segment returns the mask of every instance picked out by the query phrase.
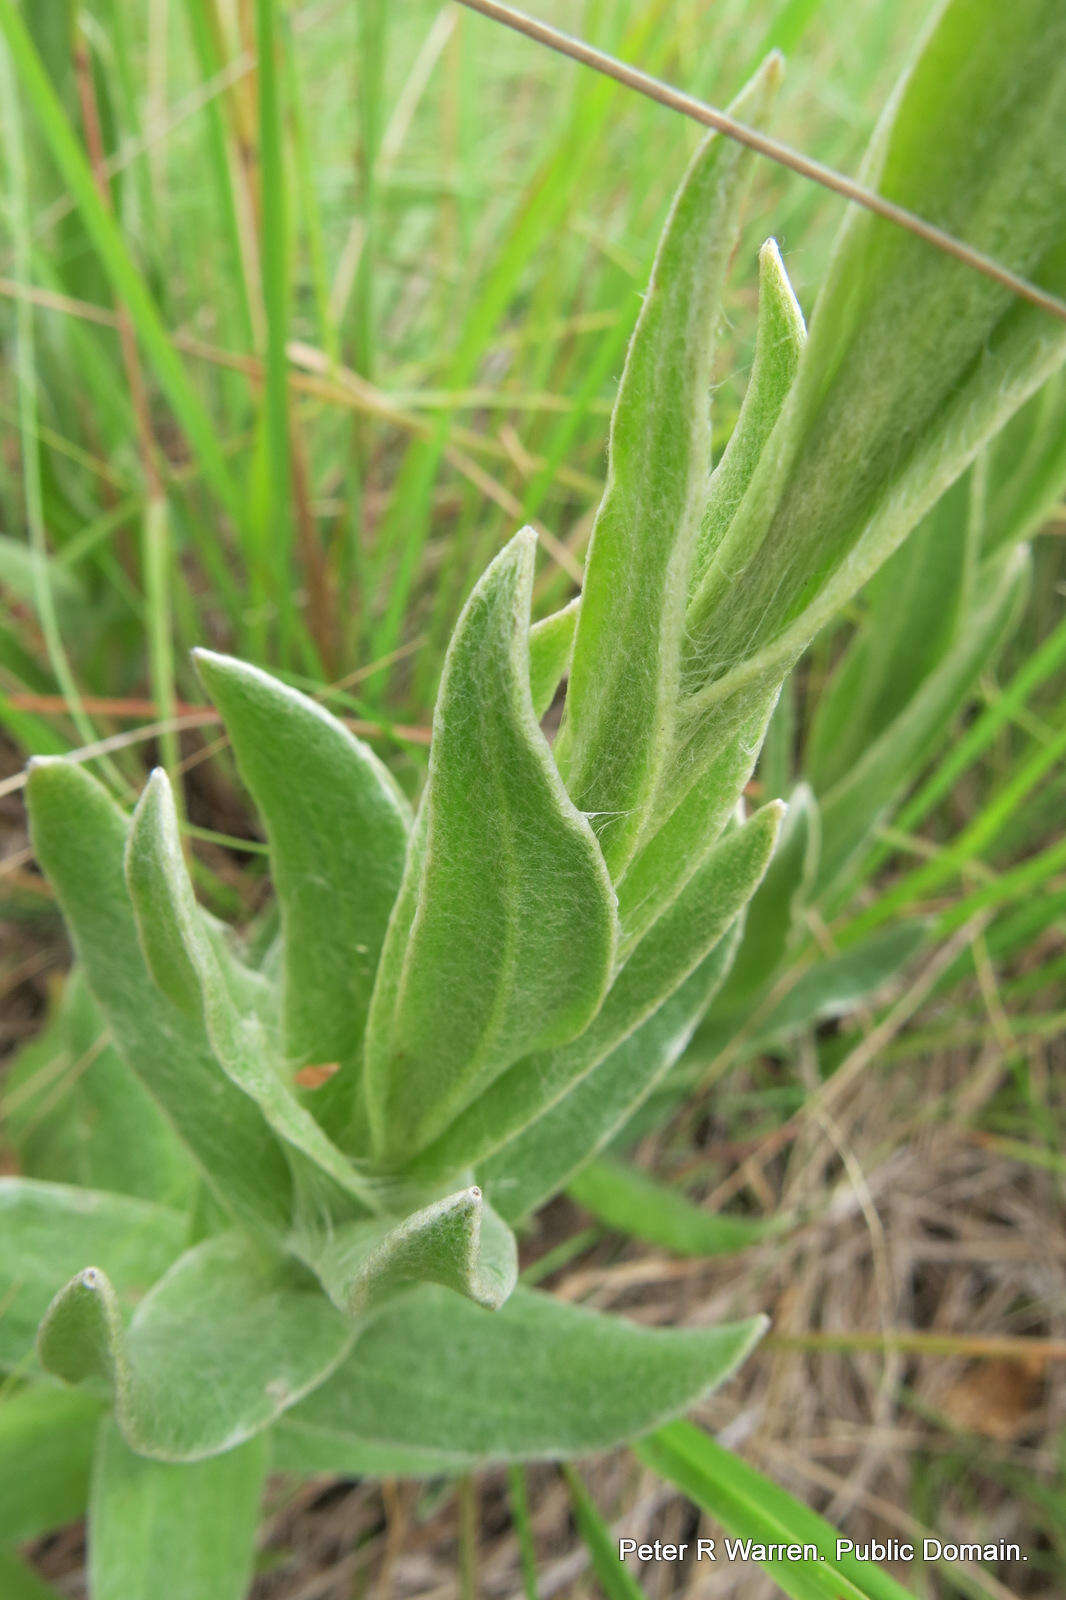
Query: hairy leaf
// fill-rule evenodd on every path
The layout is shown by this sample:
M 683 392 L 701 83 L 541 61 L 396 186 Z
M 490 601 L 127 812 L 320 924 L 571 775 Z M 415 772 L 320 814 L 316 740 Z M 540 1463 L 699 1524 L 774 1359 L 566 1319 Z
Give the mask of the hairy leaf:
M 128 1197 L 28 1179 L 5 1177 L 0 1178 L 0 1235 L 5 1242 L 0 1258 L 0 1367 L 16 1368 L 31 1354 L 38 1325 L 55 1293 L 86 1263 L 96 1262 L 107 1272 L 120 1298 L 129 1302 L 144 1294 L 181 1252 L 187 1223 L 183 1216 L 160 1205 Z
M 615 940 L 614 896 L 594 834 L 566 795 L 529 699 L 528 620 L 535 540 L 525 530 L 497 557 L 465 606 L 448 651 L 436 708 L 428 785 L 412 841 L 404 883 L 391 921 L 373 999 L 367 1045 L 368 1101 L 377 1148 L 389 1160 L 404 1159 L 439 1132 L 474 1096 L 522 1055 L 577 1036 L 595 1014 L 609 979 Z
M 737 516 L 690 606 L 691 647 L 686 667 L 694 712 L 722 706 L 775 665 L 783 673 L 812 634 L 876 570 L 991 436 L 1064 360 L 1066 331 L 1060 322 L 911 234 L 857 207 L 844 223 L 788 401 Z M 1066 110 L 1066 14 L 1056 0 L 1023 0 L 1008 12 L 994 0 L 948 0 L 882 119 L 862 173 L 867 183 L 1056 292 L 1066 287 L 1066 167 L 1059 133 Z
M 26 787 L 32 834 L 38 859 L 55 888 L 91 988 L 105 1016 L 117 1048 L 161 1106 L 224 1206 L 251 1226 L 286 1228 L 291 1210 L 291 1177 L 282 1149 L 253 1102 L 224 1075 L 214 1058 L 202 1026 L 167 999 L 155 985 L 142 952 L 123 871 L 128 821 L 98 783 L 79 767 L 61 759 L 34 760 Z
M 444 1285 L 482 1305 L 495 1309 L 510 1295 L 517 1279 L 517 1250 L 513 1234 L 485 1202 L 476 1185 L 416 1211 L 401 1222 L 356 1222 L 334 1231 L 312 1262 L 335 1303 L 351 1315 L 361 1314 L 384 1297 L 412 1281 L 430 1281 Z
M 204 685 L 223 717 L 241 773 L 265 822 L 270 847 L 272 875 L 281 911 L 284 955 L 284 1010 L 286 1067 L 294 1071 L 306 1065 L 338 1065 L 327 1091 L 331 1123 L 343 1121 L 338 1096 L 345 1100 L 346 1120 L 351 1120 L 359 1091 L 357 1072 L 372 988 L 388 920 L 401 881 L 409 823 L 408 806 L 377 757 L 321 706 L 246 663 L 201 650 L 194 655 Z M 315 1100 L 316 1115 L 321 1115 L 320 1093 Z
M 621 1319 L 603 1317 L 519 1287 L 499 1312 L 489 1313 L 439 1287 L 425 1287 L 392 1301 L 371 1323 L 350 1356 L 330 1380 L 287 1415 L 279 1431 L 279 1459 L 301 1462 L 305 1470 L 358 1471 L 364 1449 L 431 1452 L 457 1470 L 485 1461 L 564 1458 L 606 1448 L 681 1411 L 722 1381 L 745 1356 L 764 1329 L 761 1319 L 714 1328 L 668 1331 L 638 1327 Z
M 589 1159 L 609 1145 L 680 1058 L 735 956 L 742 925 L 741 912 L 728 931 L 675 993 L 560 1100 L 527 1125 L 480 1166 L 479 1175 L 502 1214 L 514 1222 L 527 1215 L 567 1184 Z
M 118 1422 L 129 1445 L 143 1455 L 171 1462 L 190 1462 L 228 1450 L 263 1429 L 315 1386 L 341 1361 L 354 1340 L 355 1329 L 300 1268 L 234 1232 L 212 1238 L 186 1252 L 137 1307 L 126 1331 L 115 1293 L 104 1271 L 85 1268 L 56 1296 L 42 1324 L 37 1345 L 43 1366 L 68 1382 L 101 1381 L 113 1392 Z
M 767 866 L 783 809 L 774 803 L 722 840 L 668 914 L 637 945 L 620 970 L 598 1015 L 576 1041 L 555 1051 L 524 1059 L 490 1086 L 411 1167 L 423 1174 L 446 1172 L 462 1164 L 478 1164 L 536 1119 L 544 1116 L 660 1009 L 717 945 L 747 901 Z M 558 1149 L 571 1149 L 568 1139 Z M 676 1037 L 671 1024 L 667 1037 Z
M 732 523 L 793 382 L 806 335 L 805 323 L 775 240 L 766 240 L 759 254 L 758 319 L 754 361 L 739 416 L 722 457 L 710 479 L 708 500 L 690 578 L 690 587 L 698 587 L 709 562 Z
M 540 719 L 547 711 L 563 678 L 569 670 L 580 602 L 579 596 L 563 608 L 531 626 L 529 638 L 531 698 L 535 715 Z
M 209 1460 L 179 1466 L 148 1460 L 132 1451 L 112 1421 L 102 1427 L 94 1464 L 89 1529 L 89 1569 L 92 1600 L 156 1600 L 163 1590 L 169 1600 L 244 1600 L 251 1581 L 261 1494 L 269 1459 L 268 1442 L 261 1436 Z
M 217 1060 L 228 1077 L 254 1101 L 277 1136 L 327 1175 L 345 1194 L 370 1210 L 376 1205 L 370 1185 L 331 1141 L 283 1078 L 266 1029 L 256 1014 L 235 992 L 233 971 L 207 933 L 184 862 L 173 799 L 165 772 L 155 769 L 133 814 L 126 854 L 127 883 L 149 967 L 161 988 L 186 1010 L 195 1008 L 201 1016 Z
M 558 745 L 560 766 L 574 799 L 592 818 L 614 877 L 618 877 L 636 847 L 666 752 L 677 699 L 686 600 L 695 547 L 707 504 L 711 458 L 710 401 L 721 292 L 739 228 L 739 215 L 751 168 L 747 150 L 712 132 L 699 148 L 672 206 L 626 361 L 612 419 L 607 483 L 591 539 L 580 606 L 563 728 Z M 780 78 L 780 59 L 771 56 L 731 109 L 742 121 L 762 121 Z

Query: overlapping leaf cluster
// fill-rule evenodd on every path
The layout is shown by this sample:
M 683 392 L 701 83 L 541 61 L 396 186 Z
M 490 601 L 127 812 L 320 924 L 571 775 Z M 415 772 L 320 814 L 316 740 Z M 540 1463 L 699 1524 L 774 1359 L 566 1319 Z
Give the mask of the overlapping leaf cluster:
M 731 975 L 745 916 L 775 850 L 781 806 L 745 815 L 743 793 L 783 679 L 812 632 L 869 576 L 1066 354 L 1066 329 L 922 244 L 865 215 L 847 222 L 808 337 L 775 244 L 761 251 L 758 346 L 747 397 L 729 447 L 711 472 L 709 414 L 719 302 L 749 175 L 749 154 L 713 136 L 698 150 L 670 214 L 618 393 L 608 473 L 580 603 L 530 629 L 534 535 L 521 531 L 477 584 L 456 625 L 439 688 L 427 785 L 414 818 L 382 764 L 321 707 L 251 666 L 205 651 L 197 662 L 266 831 L 279 916 L 275 937 L 241 942 L 196 903 L 168 780 L 156 772 L 130 818 L 79 765 L 39 760 L 27 784 L 34 846 L 62 904 L 80 963 L 56 1027 L 67 1050 L 92 1049 L 81 1130 L 24 1156 L 30 1176 L 0 1181 L 4 1226 L 0 1361 L 77 1384 L 74 1394 L 31 1385 L 17 1398 L 69 1440 L 99 1431 L 93 1495 L 96 1596 L 137 1593 L 115 1529 L 118 1502 L 157 1503 L 176 1472 L 189 1504 L 226 1494 L 253 1511 L 269 1431 L 275 1466 L 354 1472 L 450 1472 L 485 1459 L 557 1458 L 607 1446 L 681 1410 L 734 1367 L 759 1333 L 758 1320 L 703 1331 L 649 1331 L 571 1308 L 517 1286 L 515 1225 L 611 1143 L 678 1060 L 718 991 L 735 1014 L 781 959 L 794 894 L 812 877 L 811 807 L 800 800 Z M 990 0 L 951 0 L 889 110 L 868 163 L 868 180 L 1055 288 L 1066 287 L 1066 166 L 1051 135 L 1066 101 L 1066 17 L 1046 0 L 1021 0 L 1007 18 Z M 846 784 L 872 753 L 848 749 L 840 702 L 827 704 L 817 750 L 825 800 L 821 871 L 829 877 L 854 846 Z M 943 677 L 963 676 L 1015 605 L 1018 575 L 988 552 L 977 576 L 976 635 L 941 653 Z M 934 528 L 894 561 L 969 572 L 965 549 L 943 550 Z M 764 118 L 780 68 L 771 58 L 733 108 L 747 122 Z M 240 1549 L 195 1592 L 239 1595 L 245 1576 Z M 563 727 L 553 748 L 537 720 L 568 675 Z M 890 716 L 892 672 L 850 670 Z M 888 653 L 906 664 L 912 646 L 901 634 Z M 977 154 L 972 135 L 978 113 L 990 129 Z

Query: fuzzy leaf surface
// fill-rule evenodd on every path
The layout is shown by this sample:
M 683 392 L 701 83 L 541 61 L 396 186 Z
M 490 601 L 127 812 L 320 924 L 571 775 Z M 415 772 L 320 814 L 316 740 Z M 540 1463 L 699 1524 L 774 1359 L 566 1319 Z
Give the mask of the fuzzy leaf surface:
M 772 853 L 782 808 L 773 803 L 721 841 L 670 911 L 639 942 L 619 972 L 598 1015 L 578 1039 L 556 1051 L 524 1059 L 501 1077 L 412 1165 L 412 1170 L 425 1174 L 449 1171 L 462 1164 L 479 1164 L 532 1123 L 546 1115 L 617 1049 L 621 1048 L 703 962 L 725 934 L 754 891 Z M 557 1150 L 572 1150 L 569 1138 Z M 515 1215 L 508 1202 L 503 1214 Z
M 502 1214 L 514 1222 L 526 1216 L 568 1183 L 599 1152 L 606 1148 L 680 1059 L 736 954 L 743 913 L 739 913 L 732 926 L 679 989 L 568 1093 L 496 1151 L 479 1167 L 479 1175 Z
M 281 1075 L 272 1042 L 254 1007 L 242 1002 L 236 975 L 220 946 L 209 938 L 185 865 L 172 795 L 165 772 L 155 769 L 133 814 L 126 853 L 126 878 L 148 963 L 161 988 L 175 997 L 185 993 L 188 1007 L 196 1007 L 222 1070 L 257 1106 L 276 1135 L 365 1210 L 371 1206 L 371 1188 L 302 1104 Z M 322 1203 L 329 1203 L 322 1183 Z
M 994 433 L 1060 365 L 1066 353 L 1064 325 L 940 251 L 874 215 L 852 207 L 841 230 L 788 401 L 736 517 L 690 606 L 691 647 L 685 675 L 694 688 L 692 710 L 722 707 L 742 687 L 776 664 L 783 672 L 816 630 L 876 570 Z M 1066 113 L 1066 13 L 1056 0 L 1024 0 L 1007 11 L 994 0 L 947 0 L 882 118 L 863 168 L 863 181 L 1057 293 L 1066 286 L 1066 166 L 1061 130 Z
M 517 1250 L 514 1235 L 486 1203 L 476 1185 L 428 1205 L 398 1223 L 371 1221 L 351 1223 L 334 1231 L 312 1262 L 335 1304 L 353 1316 L 360 1315 L 401 1286 L 420 1281 L 436 1282 L 494 1310 L 509 1296 L 517 1280 Z
M 606 489 L 595 521 L 586 566 L 558 758 L 572 797 L 591 815 L 613 876 L 618 877 L 636 847 L 666 752 L 677 700 L 686 601 L 695 547 L 707 503 L 711 457 L 710 400 L 722 288 L 735 242 L 751 164 L 749 152 L 713 132 L 703 141 L 678 192 L 663 233 L 624 369 L 612 418 Z M 743 121 L 762 122 L 780 77 L 780 59 L 771 57 L 731 108 Z
M 792 385 L 806 337 L 805 323 L 775 240 L 766 241 L 759 253 L 758 314 L 755 353 L 747 388 L 737 421 L 721 458 L 713 472 L 690 580 L 691 587 L 697 587 L 713 554 L 730 527 Z
M 265 823 L 283 930 L 285 1067 L 339 1063 L 340 1071 L 329 1087 L 331 1109 L 343 1094 L 350 1119 L 358 1095 L 357 1070 L 373 984 L 387 924 L 401 881 L 410 821 L 409 809 L 389 773 L 371 751 L 321 706 L 251 665 L 203 650 L 194 655 L 201 679 L 223 718 L 242 776 Z
M 167 1600 L 244 1600 L 252 1578 L 261 1494 L 269 1460 L 268 1441 L 261 1436 L 209 1460 L 179 1466 L 146 1459 L 132 1451 L 111 1419 L 102 1426 L 94 1463 L 89 1524 L 89 1569 L 92 1600 L 157 1600 L 163 1583 Z
M 412 840 L 404 883 L 390 924 L 372 1004 L 367 1043 L 367 1097 L 377 1149 L 388 1159 L 404 1159 L 431 1139 L 478 1093 L 523 1054 L 574 1038 L 596 1013 L 609 979 L 615 944 L 614 895 L 595 836 L 563 787 L 529 697 L 528 624 L 535 540 L 528 530 L 517 535 L 492 564 L 465 606 L 448 651 L 435 713 L 428 784 Z
M 120 1298 L 128 1303 L 143 1295 L 181 1253 L 187 1223 L 185 1217 L 160 1205 L 128 1197 L 28 1179 L 0 1177 L 0 1236 L 6 1241 L 0 1259 L 0 1299 L 5 1309 L 0 1321 L 0 1367 L 17 1368 L 32 1353 L 38 1325 L 57 1291 L 87 1263 L 96 1263 L 108 1273 Z
M 252 1227 L 286 1229 L 291 1212 L 291 1176 L 281 1147 L 252 1101 L 226 1077 L 215 1059 L 201 1022 L 183 1012 L 157 988 L 145 961 L 123 871 L 129 821 L 95 780 L 79 767 L 63 760 L 34 760 L 28 776 L 27 797 L 35 852 L 58 896 L 89 983 L 121 1054 L 162 1108 L 224 1207 Z
M 783 959 L 804 900 L 811 887 L 818 856 L 821 828 L 817 803 L 809 787 L 801 784 L 792 793 L 771 862 L 746 911 L 742 942 L 727 979 L 715 1000 L 716 1015 L 740 1009 L 770 980 Z
M 578 596 L 558 611 L 531 626 L 529 640 L 531 697 L 535 716 L 540 719 L 549 708 L 561 681 L 568 671 L 572 656 L 580 600 Z
M 279 1432 L 280 1450 L 309 1470 L 343 1470 L 366 1447 L 426 1452 L 460 1470 L 487 1461 L 564 1458 L 607 1448 L 683 1410 L 725 1378 L 746 1355 L 765 1327 L 761 1318 L 715 1328 L 668 1331 L 638 1327 L 620 1318 L 601 1316 L 519 1287 L 499 1312 L 489 1313 L 439 1287 L 423 1287 L 390 1303 L 372 1322 L 336 1375 L 287 1416 Z
M 37 1345 L 43 1365 L 64 1381 L 104 1383 L 112 1390 L 120 1430 L 133 1450 L 161 1461 L 190 1462 L 228 1450 L 262 1430 L 328 1375 L 347 1353 L 355 1336 L 354 1326 L 326 1298 L 305 1272 L 242 1235 L 218 1235 L 187 1251 L 136 1308 L 127 1331 L 112 1285 L 100 1269 L 84 1269 L 56 1296 L 42 1324 Z

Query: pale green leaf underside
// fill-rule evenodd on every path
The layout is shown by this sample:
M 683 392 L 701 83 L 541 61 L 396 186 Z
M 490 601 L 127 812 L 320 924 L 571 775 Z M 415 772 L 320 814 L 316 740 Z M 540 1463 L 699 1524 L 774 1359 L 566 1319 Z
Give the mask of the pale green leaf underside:
M 504 549 L 472 592 L 449 647 L 436 708 L 428 785 L 411 844 L 405 880 L 388 931 L 371 1010 L 367 1044 L 367 1097 L 378 1152 L 390 1162 L 403 1161 L 440 1131 L 474 1096 L 523 1054 L 579 1035 L 595 1015 L 608 981 L 615 942 L 614 896 L 594 834 L 566 794 L 531 705 L 528 674 L 528 623 L 535 539 L 527 529 Z
M 261 1494 L 269 1461 L 269 1441 L 261 1436 L 207 1461 L 174 1465 L 146 1459 L 131 1450 L 112 1420 L 102 1426 L 94 1463 L 89 1528 L 89 1569 L 92 1600 L 171 1600 L 244 1600 L 252 1578 Z
M 355 1326 L 328 1301 L 316 1283 L 292 1264 L 234 1233 L 216 1236 L 186 1252 L 138 1305 L 126 1330 L 109 1278 L 97 1268 L 84 1269 L 56 1296 L 42 1324 L 37 1345 L 42 1363 L 65 1381 L 102 1383 L 111 1391 L 121 1432 L 132 1449 L 161 1461 L 188 1462 L 227 1451 L 264 1428 L 319 1383 L 343 1359 L 355 1337 Z
M 486 1461 L 563 1458 L 605 1449 L 687 1408 L 727 1376 L 749 1351 L 765 1327 L 761 1319 L 716 1328 L 669 1331 L 641 1328 L 621 1319 L 600 1316 L 519 1287 L 500 1311 L 489 1313 L 439 1287 L 426 1287 L 396 1299 L 375 1318 L 337 1374 L 288 1414 L 279 1430 L 279 1456 L 311 1470 L 358 1471 L 366 1450 L 387 1451 L 430 1453 L 436 1471 L 447 1461 L 455 1471 Z

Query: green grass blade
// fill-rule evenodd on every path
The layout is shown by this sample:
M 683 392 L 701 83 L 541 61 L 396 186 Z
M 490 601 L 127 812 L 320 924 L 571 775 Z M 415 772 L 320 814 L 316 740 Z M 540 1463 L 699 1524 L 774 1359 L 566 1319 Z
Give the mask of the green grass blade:
M 263 564 L 269 571 L 271 596 L 277 608 L 280 650 L 284 658 L 292 637 L 292 480 L 286 346 L 289 314 L 287 192 L 277 62 L 279 44 L 274 0 L 256 0 L 262 224 L 261 250 L 263 290 L 267 327 L 264 415 L 268 497 L 265 513 Z
M 914 1600 L 912 1595 L 874 1565 L 847 1555 L 836 1557 L 837 1531 L 691 1423 L 675 1421 L 634 1446 L 644 1463 L 673 1483 L 720 1524 L 728 1534 L 764 1545 L 796 1544 L 816 1546 L 820 1558 L 805 1562 L 756 1558 L 792 1600 Z
M 43 66 L 15 0 L 0 0 L 0 29 L 7 43 L 22 87 L 118 299 L 125 305 L 159 382 L 200 460 L 205 477 L 239 526 L 243 518 L 243 503 L 220 448 L 213 424 L 191 384 L 176 353 L 156 305 L 130 253 L 119 227 L 98 193 L 91 168 Z
M 519 1550 L 519 1558 L 526 1600 L 538 1600 L 537 1583 L 537 1566 L 524 1469 L 518 1464 L 509 1467 L 507 1475 L 512 1521 Z
M 568 1185 L 568 1195 L 608 1226 L 683 1256 L 703 1257 L 738 1253 L 765 1238 L 780 1228 L 780 1219 L 712 1214 L 686 1197 L 682 1192 L 610 1157 L 601 1157 L 584 1168 Z
M 576 1471 L 564 1466 L 563 1473 L 568 1487 L 577 1528 L 588 1550 L 592 1566 L 607 1600 L 644 1600 L 643 1592 L 619 1559 L 616 1543 Z

